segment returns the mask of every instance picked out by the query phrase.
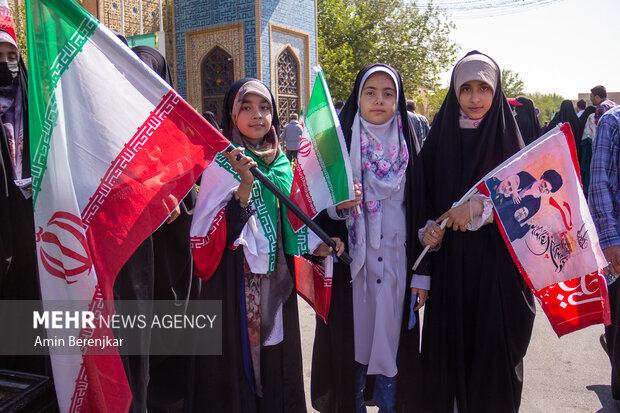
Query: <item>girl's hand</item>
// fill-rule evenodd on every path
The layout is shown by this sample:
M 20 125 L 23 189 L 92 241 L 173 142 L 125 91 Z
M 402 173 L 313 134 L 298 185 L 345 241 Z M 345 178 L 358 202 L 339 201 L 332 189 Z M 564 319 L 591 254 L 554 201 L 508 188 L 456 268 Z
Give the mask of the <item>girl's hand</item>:
M 341 203 L 336 206 L 337 211 L 341 211 L 342 209 L 353 208 L 358 206 L 361 204 L 362 190 L 361 184 L 356 177 L 354 180 L 354 187 L 355 199 L 351 201 L 346 201 Z
M 164 201 L 164 203 L 170 212 L 170 213 L 166 221 L 167 224 L 171 224 L 174 220 L 180 216 L 180 208 L 178 200 L 171 194 L 169 194 L 167 198 Z
M 241 183 L 237 189 L 236 194 L 242 207 L 246 207 L 248 205 L 251 193 L 254 177 L 249 169 L 257 165 L 257 163 L 250 157 L 244 155 L 244 148 L 238 147 L 230 152 L 223 152 L 224 156 L 229 160 L 232 166 L 237 172 L 241 179 Z M 238 155 L 241 155 L 238 160 Z
M 433 223 L 428 225 L 425 231 L 424 235 L 422 239 L 422 244 L 431 248 L 435 248 L 441 241 L 444 235 L 445 229 L 441 229 L 439 225 Z
M 484 205 L 482 201 L 474 197 L 470 201 L 458 206 L 452 208 L 436 220 L 440 224 L 444 219 L 448 219 L 446 227 L 451 228 L 455 231 L 460 230 L 465 233 L 466 229 L 466 226 L 474 216 L 481 216 L 484 209 Z
M 416 311 L 420 309 L 420 308 L 424 306 L 428 298 L 428 290 L 421 289 L 413 287 L 411 289 L 411 293 L 413 294 L 417 294 L 418 300 L 418 304 L 414 307 L 414 311 Z
M 238 147 L 230 152 L 223 152 L 224 156 L 230 161 L 231 165 L 239 175 L 241 179 L 241 184 L 252 185 L 254 178 L 250 170 L 253 166 L 257 166 L 257 164 L 253 159 L 249 157 L 244 155 L 244 147 Z M 241 155 L 238 161 L 237 159 L 237 155 Z
M 323 242 L 317 248 L 312 254 L 315 255 L 325 257 L 331 254 L 334 249 Z M 337 237 L 331 238 L 336 242 L 336 246 L 335 250 L 336 252 L 336 256 L 340 256 L 344 252 L 345 246 L 343 242 Z

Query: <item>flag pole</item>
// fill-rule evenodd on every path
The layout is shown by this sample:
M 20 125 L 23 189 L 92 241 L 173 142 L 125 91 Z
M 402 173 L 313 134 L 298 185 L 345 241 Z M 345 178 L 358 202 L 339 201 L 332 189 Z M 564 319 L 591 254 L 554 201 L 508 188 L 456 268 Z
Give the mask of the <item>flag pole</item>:
M 335 241 L 306 214 L 266 176 L 255 166 L 250 168 L 250 172 L 270 191 L 290 210 L 306 225 L 324 242 L 335 251 L 336 245 Z M 347 264 L 351 264 L 352 259 L 345 250 L 338 258 Z M 231 143 L 225 150 L 229 152 L 236 148 Z M 241 157 L 240 153 L 237 158 Z
M 475 185 L 461 198 L 455 206 L 459 206 L 463 204 L 468 201 L 471 197 L 477 193 L 477 189 Z M 422 259 L 426 254 L 430 248 L 427 244 L 424 249 L 415 262 L 412 268 L 413 271 L 415 271 L 419 265 Z M 447 224 L 448 218 L 445 218 L 440 225 L 440 229 L 443 230 Z

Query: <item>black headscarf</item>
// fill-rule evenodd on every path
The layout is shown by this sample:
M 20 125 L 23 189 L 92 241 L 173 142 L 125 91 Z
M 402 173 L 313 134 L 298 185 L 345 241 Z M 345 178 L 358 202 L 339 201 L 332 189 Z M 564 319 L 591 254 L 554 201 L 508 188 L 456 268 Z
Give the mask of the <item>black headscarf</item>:
M 222 117 L 222 132 L 224 136 L 231 140 L 232 140 L 232 129 L 233 125 L 232 120 L 232 112 L 235 98 L 240 88 L 246 83 L 250 81 L 255 81 L 263 84 L 269 90 L 266 84 L 255 78 L 244 78 L 234 82 L 228 89 L 224 97 L 224 109 Z M 271 103 L 273 111 L 272 120 L 272 125 L 275 129 L 276 136 L 279 136 L 279 121 L 276 102 L 270 91 L 271 97 Z
M 208 122 L 218 130 L 220 130 L 220 128 L 217 122 L 217 120 L 214 113 L 210 111 L 204 111 L 202 115 Z
M 165 81 L 172 87 L 175 88 L 169 66 L 164 56 L 156 49 L 152 47 L 144 45 L 140 45 L 132 48 L 132 49 L 140 59 L 150 67 Z
M 581 158 L 581 139 L 584 128 L 579 120 L 575 111 L 572 101 L 568 100 L 565 100 L 561 103 L 559 112 L 555 115 L 547 127 L 545 132 L 549 131 L 560 123 L 569 123 L 573 134 L 579 159 Z
M 453 72 L 449 91 L 439 111 L 435 117 L 421 153 L 423 172 L 416 171 L 416 180 L 426 180 L 416 185 L 417 202 L 426 202 L 426 214 L 434 220 L 451 208 L 452 204 L 457 201 L 486 174 L 524 146 L 520 133 L 509 104 L 502 90 L 500 70 L 496 62 L 491 59 L 496 68 L 497 84 L 495 88 L 491 107 L 477 129 L 476 148 L 468 148 L 468 153 L 474 158 L 463 160 L 462 133 L 459 124 L 460 108 L 454 81 L 455 72 Z M 471 51 L 465 57 L 477 54 L 489 57 L 477 51 Z M 419 191 L 424 187 L 433 189 L 428 191 Z M 425 217 L 420 227 L 424 225 L 427 218 Z
M 550 122 L 546 129 L 547 132 L 552 129 L 560 123 L 569 122 L 574 135 L 577 135 L 576 130 L 578 130 L 578 126 L 580 123 L 574 109 L 572 101 L 568 100 L 565 100 L 561 103 L 559 113 L 558 111 Z
M 353 90 L 340 113 L 339 117 L 347 147 L 350 148 L 353 121 L 358 110 L 358 99 L 360 88 L 362 87 L 361 82 L 367 72 L 374 67 L 379 66 L 384 66 L 393 72 L 398 80 L 398 107 L 396 108 L 400 113 L 404 136 L 407 143 L 410 148 L 415 148 L 415 153 L 410 153 L 411 160 L 420 150 L 418 142 L 406 108 L 406 99 L 403 88 L 402 80 L 400 75 L 396 69 L 384 64 L 373 64 L 365 67 L 358 73 Z
M 524 96 L 521 96 L 516 99 L 522 105 L 515 107 L 516 114 L 515 118 L 522 136 L 525 145 L 529 144 L 541 136 L 541 128 L 534 104 L 532 100 Z

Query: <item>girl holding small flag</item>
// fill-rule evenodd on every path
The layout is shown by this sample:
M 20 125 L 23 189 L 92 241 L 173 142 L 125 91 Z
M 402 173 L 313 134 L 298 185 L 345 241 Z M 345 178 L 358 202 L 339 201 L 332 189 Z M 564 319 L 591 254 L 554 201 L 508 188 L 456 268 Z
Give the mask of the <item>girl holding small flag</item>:
M 357 76 L 354 88 L 339 117 L 350 154 L 353 173 L 362 192 L 361 202 L 347 202 L 320 216 L 327 231 L 346 240 L 353 260 L 350 268 L 342 263 L 335 263 L 330 313 L 326 324 L 317 318 L 312 371 L 312 406 L 322 412 L 366 412 L 364 393 L 380 408 L 379 412 L 415 411 L 420 386 L 419 331 L 416 321 L 417 309 L 424 305 L 429 287 L 428 276 L 413 277 L 409 270 L 413 263 L 416 232 L 412 206 L 413 164 L 419 145 L 407 113 L 402 81 L 397 71 L 386 65 L 376 64 L 365 67 Z
M 520 404 L 523 374 L 523 360 L 530 340 L 535 312 L 533 296 L 516 267 L 496 225 L 491 222 L 492 203 L 480 195 L 459 206 L 451 207 L 487 173 L 523 147 L 521 136 L 501 87 L 501 71 L 490 57 L 473 50 L 457 63 L 453 71 L 450 89 L 434 121 L 417 164 L 415 191 L 416 206 L 423 242 L 442 240 L 440 248 L 425 257 L 417 272 L 431 274 L 433 290 L 432 298 L 426 306 L 422 342 L 426 411 L 441 413 L 494 412 L 517 412 Z M 437 224 L 447 218 L 448 230 L 444 233 Z
M 305 412 L 300 335 L 292 256 L 311 252 L 326 257 L 332 250 L 306 228 L 294 233 L 286 217 L 286 210 L 272 193 L 258 181 L 254 181 L 250 168 L 256 167 L 288 196 L 293 178 L 290 164 L 278 144 L 278 119 L 275 101 L 266 85 L 255 79 L 246 78 L 233 83 L 225 95 L 222 127 L 224 134 L 238 147 L 225 155 L 219 154 L 214 163 L 203 174 L 191 232 L 196 274 L 203 279 L 201 298 L 222 301 L 222 355 L 195 356 L 188 395 L 185 402 L 185 411 L 236 412 Z M 338 255 L 344 248 L 344 244 L 336 239 Z

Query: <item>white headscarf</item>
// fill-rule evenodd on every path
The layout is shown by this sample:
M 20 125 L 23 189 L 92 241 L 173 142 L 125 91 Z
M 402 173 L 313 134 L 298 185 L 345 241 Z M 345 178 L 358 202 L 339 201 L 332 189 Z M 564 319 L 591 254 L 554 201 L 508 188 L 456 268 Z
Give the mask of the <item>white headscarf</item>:
M 358 93 L 358 110 L 352 125 L 351 145 L 350 152 L 353 175 L 362 183 L 363 192 L 361 210 L 361 215 L 354 210 L 347 220 L 347 225 L 349 233 L 349 250 L 353 259 L 351 266 L 351 276 L 354 280 L 365 263 L 367 239 L 373 248 L 378 248 L 380 244 L 383 208 L 382 201 L 390 197 L 399 190 L 408 165 L 409 155 L 405 139 L 402 130 L 402 121 L 397 108 L 392 116 L 385 124 L 375 125 L 363 119 L 359 110 L 360 97 L 366 80 L 373 74 L 379 72 L 388 74 L 392 79 L 395 86 L 397 100 L 399 95 L 398 88 L 399 84 L 395 73 L 389 68 L 385 66 L 376 66 L 367 71 L 362 79 Z

